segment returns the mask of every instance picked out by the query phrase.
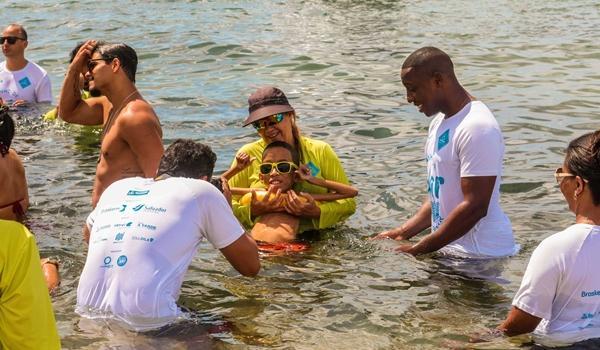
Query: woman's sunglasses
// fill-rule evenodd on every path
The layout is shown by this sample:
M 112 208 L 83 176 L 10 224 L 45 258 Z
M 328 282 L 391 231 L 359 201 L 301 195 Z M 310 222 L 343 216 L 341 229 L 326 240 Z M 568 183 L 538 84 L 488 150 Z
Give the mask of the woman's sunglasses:
M 568 173 L 564 173 L 562 167 L 560 167 L 555 170 L 554 176 L 558 185 L 560 186 L 561 184 L 563 179 L 569 177 L 574 177 L 579 176 L 574 174 Z M 583 178 L 582 179 L 586 184 L 589 181 Z
M 265 129 L 270 126 L 275 125 L 283 121 L 285 114 L 283 113 L 277 113 L 279 114 L 272 115 L 259 120 L 253 123 L 252 122 L 253 127 L 257 130 Z
M 18 37 L 12 36 L 8 36 L 6 37 L 0 37 L 0 44 L 4 44 L 6 42 L 11 45 L 15 44 L 17 40 L 21 40 L 25 41 L 26 39 Z
M 571 177 L 576 176 L 576 175 L 569 173 L 564 173 L 561 166 L 555 170 L 554 176 L 558 185 L 560 185 L 563 179 L 567 177 Z
M 274 166 L 276 170 L 276 171 L 281 174 L 285 174 L 289 173 L 293 170 L 298 168 L 297 165 L 291 162 L 287 161 L 281 161 L 283 162 L 269 163 L 263 163 L 259 166 L 259 170 L 262 175 L 266 175 L 270 173 L 273 169 Z

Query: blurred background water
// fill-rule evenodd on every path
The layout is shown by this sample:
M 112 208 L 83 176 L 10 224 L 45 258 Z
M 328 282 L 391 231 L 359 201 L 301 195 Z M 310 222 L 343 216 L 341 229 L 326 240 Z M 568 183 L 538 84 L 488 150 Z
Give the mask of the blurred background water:
M 461 348 L 467 345 L 468 335 L 497 325 L 505 316 L 532 250 L 542 239 L 574 222 L 553 180 L 552 172 L 562 161 L 562 150 L 570 139 L 598 127 L 600 47 L 597 40 L 600 5 L 595 1 L 384 1 L 100 1 L 87 3 L 75 0 L 48 2 L 24 0 L 1 4 L 0 23 L 22 22 L 30 36 L 27 57 L 43 66 L 51 77 L 56 102 L 67 66 L 69 52 L 76 43 L 90 38 L 126 42 L 135 48 L 139 54 L 138 87 L 155 108 L 163 126 L 165 145 L 180 137 L 206 142 L 218 153 L 217 171 L 225 171 L 238 147 L 257 138 L 252 128 L 242 128 L 247 96 L 258 86 L 270 84 L 282 87 L 299 113 L 302 133 L 329 142 L 338 153 L 350 179 L 361 190 L 356 214 L 339 227 L 308 237 L 313 248 L 306 254 L 264 258 L 262 275 L 255 279 L 238 277 L 221 256 L 205 243 L 185 278 L 180 304 L 196 312 L 194 318 L 201 328 L 175 337 L 148 338 L 111 327 L 90 327 L 74 313 L 78 277 L 85 261 L 86 247 L 81 239 L 81 228 L 90 209 L 90 197 L 98 150 L 98 129 L 42 122 L 39 115 L 50 107 L 42 105 L 19 111 L 15 147 L 24 159 L 32 204 L 27 224 L 36 235 L 42 256 L 58 256 L 62 262 L 62 287 L 52 298 L 64 349 L 129 348 L 235 348 L 318 349 L 326 348 L 399 349 Z M 433 256 L 416 259 L 390 252 L 393 242 L 368 242 L 365 237 L 397 225 L 414 213 L 426 193 L 423 147 L 429 120 L 407 103 L 398 72 L 404 59 L 413 49 L 432 44 L 448 52 L 455 62 L 457 74 L 468 90 L 493 110 L 503 130 L 506 148 L 501 204 L 513 223 L 522 251 L 515 257 L 497 262 L 450 262 Z M 475 348 L 522 348 L 528 337 L 480 345 Z

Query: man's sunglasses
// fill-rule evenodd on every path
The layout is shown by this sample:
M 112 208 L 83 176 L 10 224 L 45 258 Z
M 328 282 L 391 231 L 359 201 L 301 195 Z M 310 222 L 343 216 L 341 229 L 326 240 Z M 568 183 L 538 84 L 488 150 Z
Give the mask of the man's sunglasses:
M 110 61 L 114 59 L 114 57 L 110 57 L 103 57 L 95 59 L 89 59 L 87 63 L 87 70 L 91 72 L 97 65 L 99 60 L 100 61 L 104 61 L 108 63 Z
M 262 175 L 265 175 L 270 174 L 273 169 L 274 166 L 276 170 L 276 171 L 281 174 L 286 174 L 292 172 L 292 170 L 296 169 L 299 167 L 297 165 L 291 162 L 287 161 L 281 161 L 283 162 L 269 163 L 263 163 L 259 166 L 259 170 Z
M 17 40 L 21 40 L 25 41 L 26 39 L 18 37 L 12 36 L 9 36 L 5 37 L 0 37 L 0 44 L 4 44 L 6 40 L 10 45 L 11 45 L 15 44 Z
M 283 113 L 277 113 L 279 114 L 272 115 L 259 120 L 253 123 L 252 122 L 253 127 L 257 130 L 265 129 L 270 126 L 275 125 L 283 121 L 285 114 Z

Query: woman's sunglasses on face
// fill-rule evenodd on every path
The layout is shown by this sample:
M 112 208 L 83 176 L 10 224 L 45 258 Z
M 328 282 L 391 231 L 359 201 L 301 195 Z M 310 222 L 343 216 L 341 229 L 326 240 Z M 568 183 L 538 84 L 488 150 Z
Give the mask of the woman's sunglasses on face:
M 579 176 L 574 174 L 568 173 L 564 173 L 562 167 L 560 167 L 555 170 L 554 176 L 556 180 L 558 185 L 560 186 L 564 178 Z M 586 179 L 582 178 L 582 180 L 586 183 L 590 182 Z
M 25 41 L 26 39 L 18 37 L 12 36 L 8 36 L 6 37 L 0 37 L 0 44 L 4 44 L 6 42 L 11 45 L 15 44 L 17 40 L 21 40 Z
M 577 176 L 576 175 L 569 173 L 564 173 L 562 167 L 558 167 L 555 171 L 554 176 L 558 185 L 560 186 L 564 178 Z
M 281 161 L 283 162 L 269 163 L 263 163 L 259 166 L 259 170 L 262 175 L 266 175 L 271 173 L 274 167 L 278 173 L 283 174 L 287 174 L 298 168 L 297 165 L 292 162 L 286 161 Z
M 285 114 L 283 113 L 277 113 L 279 114 L 272 115 L 268 117 L 261 119 L 260 120 L 253 123 L 252 122 L 253 127 L 257 130 L 260 130 L 265 129 L 270 126 L 275 125 L 283 121 Z

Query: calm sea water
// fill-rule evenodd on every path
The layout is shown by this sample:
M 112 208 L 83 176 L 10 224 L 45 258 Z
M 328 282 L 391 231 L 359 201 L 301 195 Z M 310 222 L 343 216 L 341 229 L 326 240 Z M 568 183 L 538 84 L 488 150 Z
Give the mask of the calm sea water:
M 600 48 L 597 40 L 600 5 L 595 1 L 483 1 L 479 2 L 337 1 L 102 1 L 87 3 L 79 1 L 23 1 L 2 3 L 0 23 L 21 22 L 29 31 L 28 57 L 46 68 L 52 79 L 54 96 L 58 96 L 70 49 L 79 41 L 91 38 L 127 42 L 137 50 L 140 59 L 138 86 L 160 116 L 167 145 L 179 136 L 209 143 L 219 156 L 217 170 L 225 170 L 237 148 L 257 138 L 253 130 L 241 127 L 248 95 L 257 87 L 271 83 L 284 89 L 299 113 L 304 134 L 329 142 L 338 153 L 352 182 L 360 189 L 357 213 L 340 227 L 309 237 L 313 248 L 305 254 L 264 259 L 261 275 L 255 279 L 240 278 L 217 252 L 204 244 L 185 278 L 180 304 L 197 312 L 193 318 L 202 327 L 188 327 L 175 337 L 143 337 L 110 326 L 94 327 L 73 314 L 78 278 L 85 260 L 86 248 L 81 239 L 81 228 L 90 209 L 90 197 L 98 150 L 98 130 L 57 123 L 42 123 L 37 116 L 46 105 L 20 112 L 15 148 L 24 157 L 32 203 L 28 224 L 36 235 L 42 256 L 58 256 L 62 262 L 62 287 L 52 298 L 64 349 L 129 348 L 270 348 L 293 349 L 354 348 L 369 349 L 434 349 L 466 346 L 468 335 L 497 325 L 505 316 L 532 250 L 542 239 L 574 222 L 553 182 L 552 172 L 562 161 L 562 150 L 572 138 L 598 127 Z M 423 146 L 429 120 L 407 103 L 398 73 L 403 60 L 413 49 L 430 44 L 446 50 L 454 59 L 458 75 L 468 90 L 494 110 L 507 142 L 501 201 L 522 247 L 518 256 L 498 262 L 459 262 L 430 257 L 416 259 L 390 252 L 391 242 L 368 242 L 365 237 L 399 224 L 417 209 L 426 192 Z M 478 348 L 518 348 L 530 338 L 523 337 Z

